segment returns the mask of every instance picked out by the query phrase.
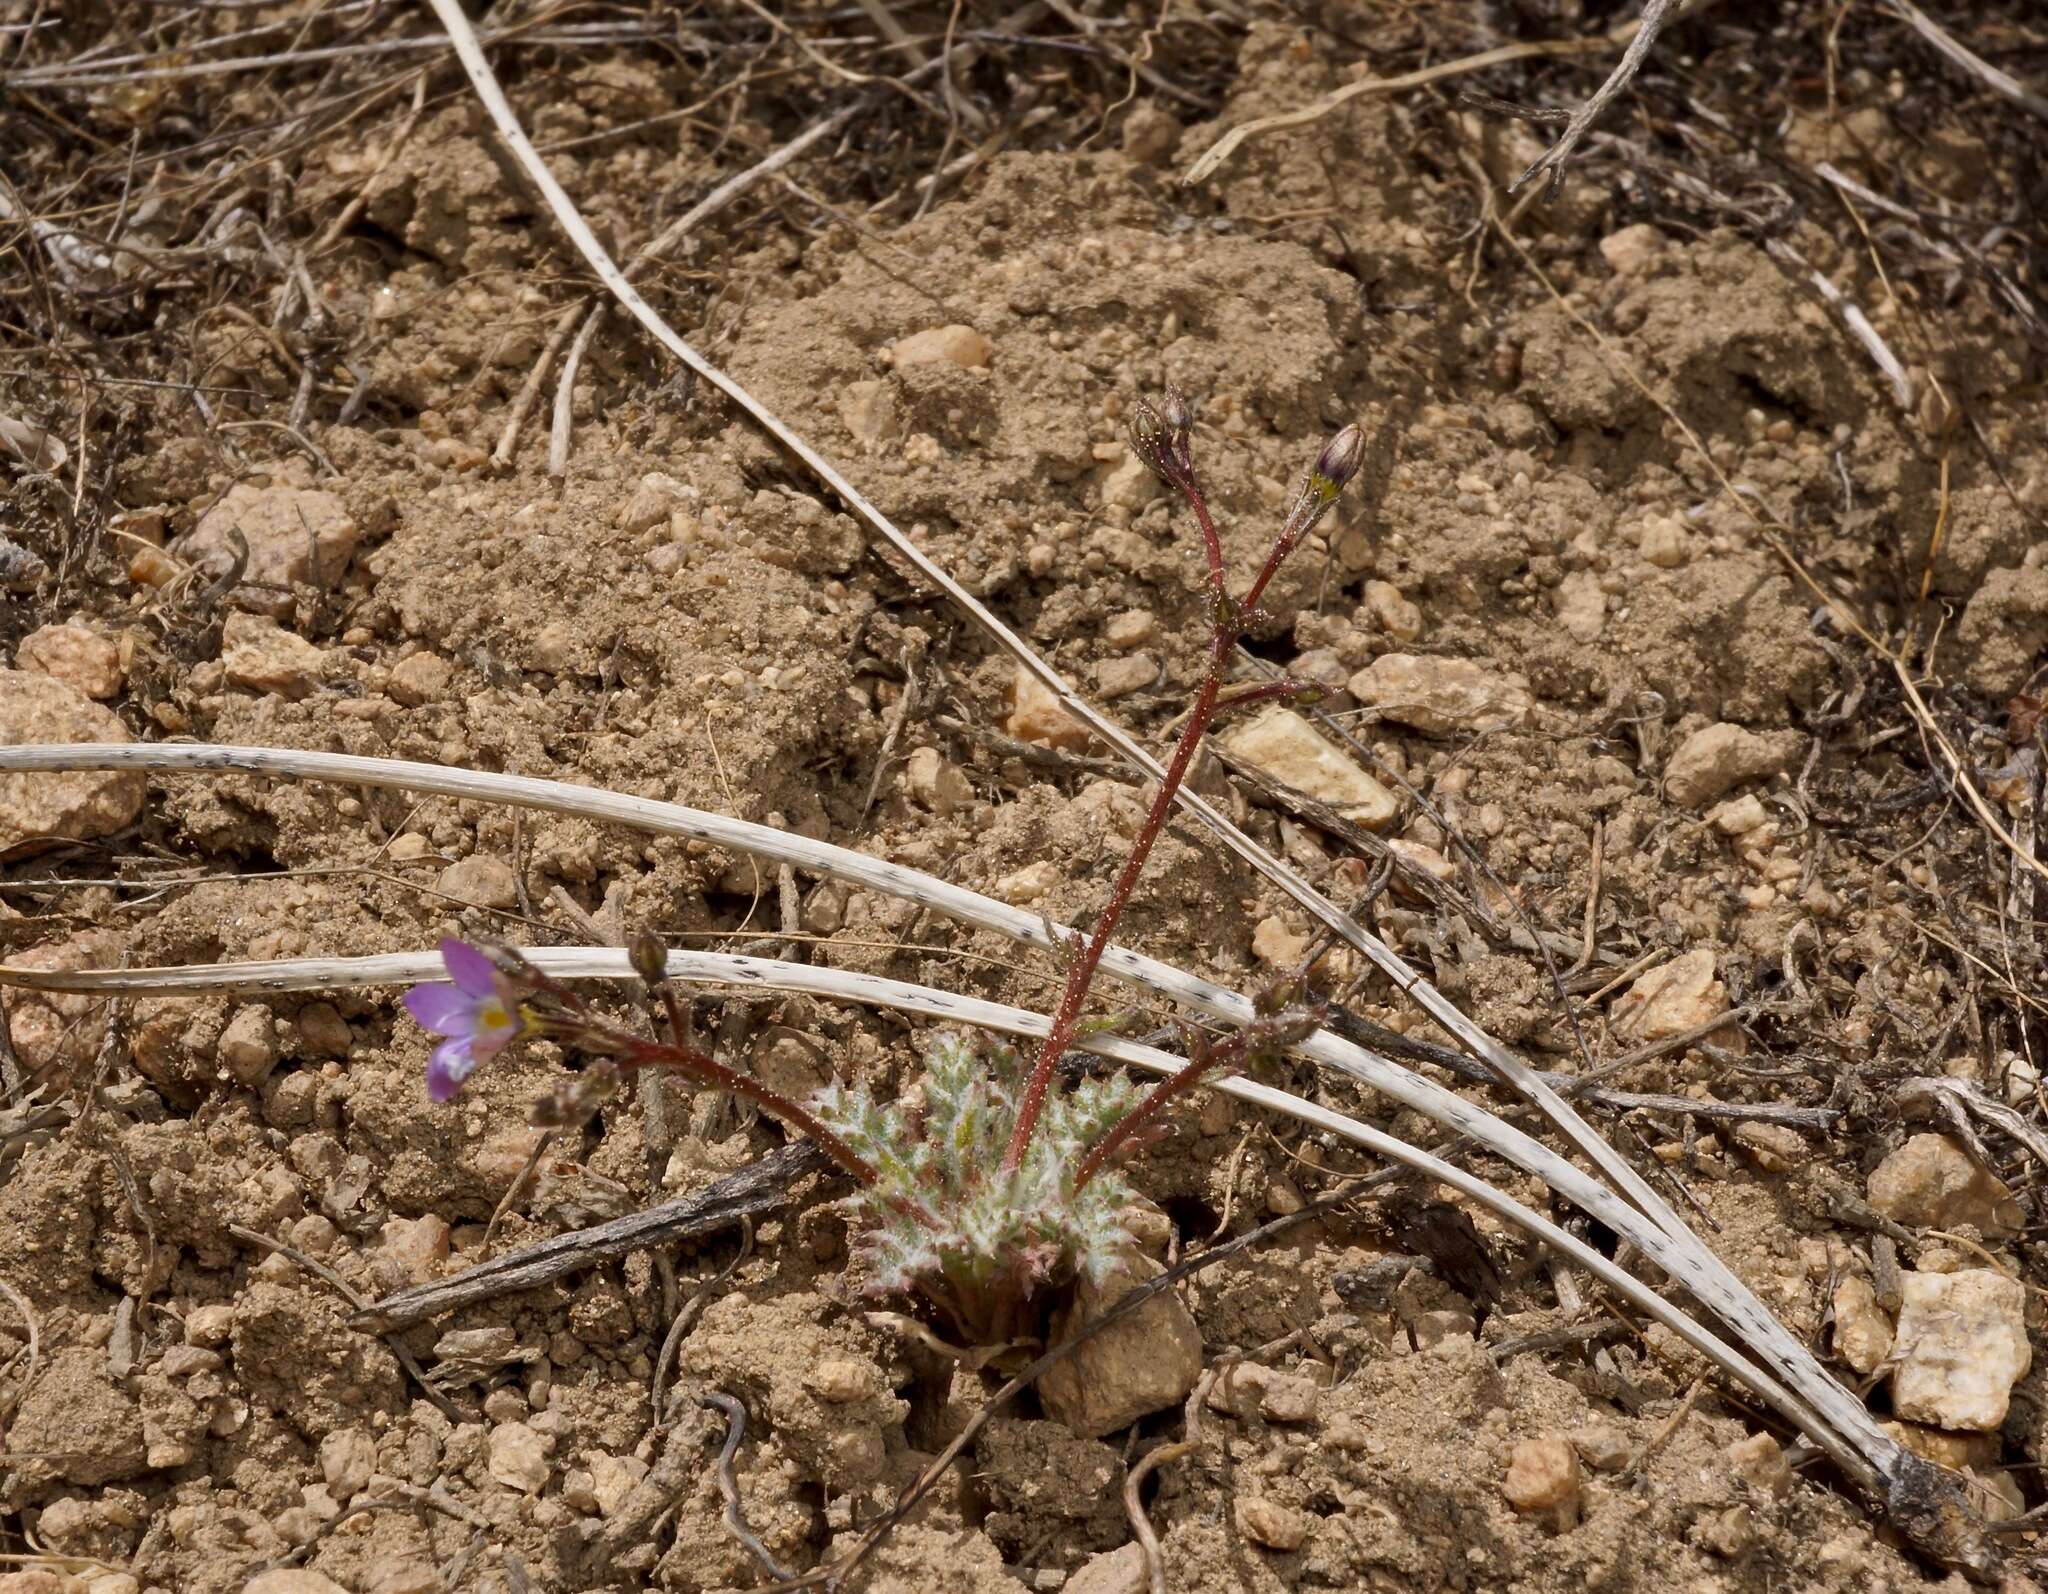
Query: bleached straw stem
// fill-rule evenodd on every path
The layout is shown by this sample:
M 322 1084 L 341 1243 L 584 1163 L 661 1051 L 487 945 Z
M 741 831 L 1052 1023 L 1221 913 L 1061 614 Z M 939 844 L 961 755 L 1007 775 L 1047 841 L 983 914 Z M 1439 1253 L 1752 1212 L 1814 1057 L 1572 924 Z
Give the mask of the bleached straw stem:
M 682 338 L 639 294 L 546 166 L 517 119 L 458 0 L 430 0 L 497 131 L 564 231 L 618 302 L 669 351 L 727 396 L 802 462 L 974 623 L 1058 698 L 1062 705 L 1152 779 L 1164 778 L 1163 766 L 1131 736 L 1069 687 L 1056 670 L 887 518 L 823 454 Z M 1186 785 L 1181 786 L 1175 801 L 1256 871 L 1273 882 L 1345 943 L 1361 953 L 1449 1034 L 1546 1116 L 1566 1139 L 1670 1239 L 1665 1251 L 1689 1253 L 1693 1274 L 1721 1280 L 1757 1319 L 1756 1332 L 1772 1336 L 1784 1356 L 1803 1356 L 1832 1392 L 1842 1421 L 1854 1417 L 1876 1442 L 1897 1450 L 1858 1403 L 1824 1374 L 1800 1344 L 1757 1303 L 1652 1186 L 1539 1075 L 1462 1013 L 1379 937 L 1368 931 Z
M 91 769 L 200 773 L 242 772 L 431 794 L 567 813 L 645 831 L 707 841 L 907 900 L 1028 944 L 1051 947 L 1055 931 L 1040 917 L 933 877 L 829 843 L 689 807 L 561 782 L 401 761 L 305 751 L 170 743 L 0 747 L 0 773 Z M 1709 1308 L 1796 1388 L 1840 1440 L 1845 1439 L 1887 1476 L 1901 1451 L 1852 1394 L 1841 1386 L 1709 1249 L 1687 1230 L 1682 1243 L 1568 1159 L 1465 1099 L 1337 1035 L 1322 1030 L 1295 1048 L 1297 1053 L 1359 1080 L 1481 1144 L 1537 1177 L 1624 1237 Z M 1101 962 L 1104 972 L 1230 1024 L 1244 1024 L 1255 1015 L 1248 999 L 1157 960 L 1113 946 Z
M 1581 1267 L 1672 1331 L 1822 1444 L 1840 1465 L 1866 1487 L 1876 1486 L 1876 1471 L 1793 1391 L 1635 1277 L 1563 1229 L 1466 1170 L 1346 1115 L 1283 1091 L 1239 1078 L 1224 1078 L 1206 1087 L 1253 1106 L 1288 1116 L 1446 1184 Z M 269 994 L 417 983 L 445 976 L 437 954 L 411 953 L 349 958 L 317 958 L 111 971 L 29 971 L 0 967 L 0 981 L 51 991 L 128 994 Z M 1050 1027 L 1046 1016 L 1028 1010 L 860 972 L 708 951 L 670 950 L 666 962 L 668 977 L 687 983 L 789 993 L 892 1010 L 1017 1036 L 1041 1039 Z M 629 954 L 616 948 L 523 948 L 519 954 L 556 980 L 637 978 Z M 1076 1047 L 1163 1077 L 1181 1070 L 1185 1060 L 1150 1046 L 1098 1033 L 1077 1038 Z

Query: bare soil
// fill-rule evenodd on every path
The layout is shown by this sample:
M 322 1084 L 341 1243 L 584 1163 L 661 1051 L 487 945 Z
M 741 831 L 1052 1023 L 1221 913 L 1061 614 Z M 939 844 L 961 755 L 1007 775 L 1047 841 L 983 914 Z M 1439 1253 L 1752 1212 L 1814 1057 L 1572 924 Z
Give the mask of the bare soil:
M 1426 793 L 1389 831 L 1445 855 L 1467 844 L 1536 924 L 1559 935 L 1577 1035 L 1542 959 L 1485 930 L 1510 906 L 1468 867 L 1442 907 L 1392 891 L 1377 925 L 1482 1024 L 1552 1069 L 1597 1069 L 1636 1044 L 1610 1020 L 1636 974 L 1705 948 L 1737 1029 L 1609 1073 L 1612 1089 L 1838 1110 L 1826 1134 L 1642 1112 L 1599 1119 L 1620 1146 L 1678 1180 L 1708 1239 L 1800 1335 L 1829 1348 L 1835 1283 L 1873 1270 L 1866 1175 L 1912 1131 L 1893 1096 L 1915 1076 L 1960 1076 L 2038 1123 L 2042 950 L 2032 870 L 1969 809 L 1892 668 L 1822 598 L 1839 594 L 1887 642 L 2022 848 L 2039 815 L 2048 447 L 2041 341 L 1986 266 L 2037 306 L 2044 254 L 2035 125 L 1880 17 L 1731 3 L 1677 32 L 1553 201 L 1492 227 L 1537 136 L 1437 93 L 1364 97 L 1314 125 L 1254 140 L 1202 188 L 1178 176 L 1225 129 L 1365 75 L 1609 24 L 1565 7 L 1358 5 L 1218 14 L 982 48 L 956 138 L 934 84 L 724 213 L 650 279 L 676 322 L 1127 727 L 1164 740 L 1202 666 L 1200 563 L 1185 516 L 1131 469 L 1121 430 L 1134 400 L 1174 381 L 1198 404 L 1198 454 L 1239 564 L 1263 547 L 1296 473 L 1344 420 L 1369 433 L 1367 472 L 1272 593 L 1257 655 L 1333 686 L 1321 708 L 1361 762 Z M 25 234 L 10 246 L 56 297 L 20 296 L 0 406 L 68 444 L 55 477 L 12 469 L 5 532 L 44 565 L 0 610 L 0 649 L 67 621 L 113 642 L 128 732 L 455 763 L 641 793 L 793 828 L 1078 920 L 1098 909 L 1139 789 L 1093 750 L 1011 740 L 1013 668 L 727 406 L 614 320 L 578 376 L 567 475 L 546 473 L 548 385 L 507 469 L 487 460 L 559 314 L 585 293 L 574 256 L 508 173 L 450 66 L 250 167 L 237 200 L 195 156 L 134 175 L 150 271 L 73 304 Z M 340 1286 L 368 1298 L 711 1182 L 783 1143 L 776 1125 L 711 1095 L 618 1100 L 584 1134 L 543 1141 L 528 1113 L 575 1062 L 542 1045 L 494 1061 L 449 1108 L 424 1099 L 425 1038 L 383 989 L 277 1000 L 6 998 L 32 1100 L 0 1106 L 0 1274 L 36 1319 L 0 1301 L 0 1551 L 0 1588 L 231 1594 L 286 1564 L 330 1578 L 262 1590 L 728 1590 L 766 1579 L 721 1515 L 718 1391 L 748 1411 L 734 1472 L 751 1532 L 792 1571 L 841 1555 L 995 1387 L 868 1315 L 823 1178 L 757 1228 L 484 1303 L 385 1340 L 353 1330 Z M 1492 1303 L 1415 1274 L 1382 1310 L 1345 1297 L 1337 1279 L 1403 1247 L 1379 1198 L 1200 1275 L 1184 1291 L 1205 1345 L 1315 1382 L 1308 1420 L 1205 1413 L 1196 1452 L 1157 1471 L 1146 1497 L 1172 1590 L 1919 1589 L 1946 1575 L 1906 1555 L 1819 1463 L 1774 1488 L 1744 1442 L 1784 1430 L 1620 1313 L 1566 1310 L 1530 1243 L 1474 1214 L 1506 1285 Z M 470 803 L 234 778 L 154 779 L 132 825 L 0 862 L 0 951 L 10 961 L 145 965 L 430 948 L 440 936 L 577 944 L 576 908 L 689 945 L 742 946 L 1043 1006 L 1059 971 L 988 934 L 706 847 Z M 514 103 L 593 222 L 628 253 L 706 190 L 856 91 L 749 11 L 678 20 L 679 38 L 504 51 Z M 1183 1427 L 1176 1409 L 1105 1440 L 1078 1440 L 1025 1398 L 989 1424 L 959 1472 L 861 1575 L 871 1590 L 1044 1590 L 1134 1538 L 1119 1497 L 1127 1467 Z M 1295 1126 L 1198 1100 L 1133 1172 L 1171 1219 L 1177 1256 L 1373 1170 Z M 315 63 L 257 78 L 53 91 L 11 139 L 117 193 L 119 156 L 241 125 L 254 149 L 321 80 Z M 1129 944 L 1244 990 L 1308 927 L 1297 910 L 1193 829 L 1172 829 L 1124 926 Z M 914 1028 L 867 1012 L 700 993 L 693 1016 L 721 1053 L 789 1084 L 911 1077 Z M 1387 653 L 1463 658 L 1526 681 L 1537 710 L 1519 729 L 1427 735 L 1362 709 L 1344 683 Z M 194 531 L 231 488 L 352 523 L 351 547 L 266 585 Z M 2002 1430 L 1970 1442 L 1988 1510 L 2048 1500 L 2048 1345 Z M 1200 782 L 1345 902 L 1371 873 L 1344 843 L 1212 766 Z M 1673 750 L 1719 721 L 1787 740 L 1781 771 L 1688 804 L 1663 784 Z M 1513 1510 L 1501 1484 L 1519 1440 L 1573 1439 L 1586 1468 L 1575 1522 Z M 2033 1227 L 2011 1239 L 1908 1233 L 1906 1266 L 1994 1264 L 2043 1284 Z M 1950 262 L 1812 176 L 1825 161 L 1969 245 Z M 2020 7 L 1982 9 L 1976 47 L 2048 87 L 2048 56 Z M 277 677 L 234 667 L 235 615 L 270 617 L 313 650 Z M 1605 70 L 1598 56 L 1470 86 L 1576 103 Z M 1425 1142 L 1439 1132 L 1303 1065 L 1285 1083 Z M 1912 380 L 1905 407 L 1809 272 L 1858 304 Z M 958 325 L 988 341 L 980 363 L 893 361 L 903 338 Z M 1376 979 L 1353 1005 L 1419 1040 L 1434 1030 Z M 2035 1223 L 2040 1167 L 1996 1135 L 1988 1148 Z M 283 314 L 273 252 L 302 261 L 321 315 Z M 24 59 L 68 60 L 99 38 L 83 15 Z M 921 192 L 911 185 L 1003 129 L 1007 146 Z M 770 75 L 704 111 L 662 121 L 741 69 Z M 1613 1316 L 1601 1366 L 1583 1338 L 1515 1343 Z M 1143 1586 L 1141 1564 L 1072 1578 L 1087 1593 Z M 868 23 L 790 15 L 825 50 Z M 1749 794 L 1767 818 L 1734 834 L 1711 811 Z M 212 14 L 200 31 L 297 16 L 279 6 Z M 154 585 L 153 540 L 198 573 Z M 843 58 L 877 74 L 904 64 L 870 41 Z M 914 7 L 911 30 L 938 49 L 945 9 Z M 911 778 L 921 748 L 964 782 Z M 1116 62 L 1143 37 L 1152 81 Z

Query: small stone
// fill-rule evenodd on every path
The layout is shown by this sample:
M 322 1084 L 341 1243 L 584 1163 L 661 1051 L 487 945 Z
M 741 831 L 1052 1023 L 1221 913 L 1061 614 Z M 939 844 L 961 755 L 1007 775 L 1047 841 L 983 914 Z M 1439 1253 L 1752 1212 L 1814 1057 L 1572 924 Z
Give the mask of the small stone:
M 373 1559 L 363 1574 L 363 1594 L 441 1594 L 445 1586 L 438 1567 L 430 1561 L 405 1555 L 385 1554 Z
M 1690 1030 L 1728 1011 L 1727 988 L 1717 977 L 1713 950 L 1700 947 L 1642 975 L 1614 1002 L 1611 1012 L 1615 1032 L 1626 1035 L 1631 1044 L 1645 1044 Z M 1742 1046 L 1740 1032 L 1731 1026 L 1705 1038 L 1734 1048 Z
M 1559 1529 L 1571 1527 L 1578 1519 L 1581 1491 L 1581 1475 L 1578 1453 L 1571 1442 L 1558 1436 L 1520 1441 L 1512 1449 L 1502 1488 L 1503 1497 L 1514 1510 L 1525 1515 L 1547 1515 Z
M 222 1065 L 237 1083 L 248 1089 L 259 1089 L 280 1060 L 274 1022 L 267 1008 L 252 1004 L 237 1009 L 223 1029 L 217 1044 L 217 1055 Z
M 1423 621 L 1420 609 L 1393 585 L 1383 580 L 1371 580 L 1365 584 L 1363 595 L 1367 613 L 1380 630 L 1396 641 L 1410 642 L 1422 635 Z
M 491 1478 L 506 1487 L 527 1494 L 537 1493 L 547 1482 L 550 1471 L 548 1456 L 550 1446 L 545 1437 L 524 1422 L 501 1424 L 490 1432 L 488 1447 L 488 1471 Z
M 1751 1122 L 1737 1124 L 1730 1133 L 1732 1141 L 1748 1153 L 1763 1172 L 1784 1175 L 1804 1164 L 1811 1157 L 1811 1149 L 1799 1132 L 1786 1125 Z
M 386 689 L 387 695 L 402 706 L 415 707 L 439 701 L 447 696 L 454 677 L 454 667 L 447 659 L 430 652 L 418 652 L 402 660 L 391 670 Z
M 1254 930 L 1251 943 L 1253 954 L 1262 962 L 1277 969 L 1289 969 L 1299 965 L 1312 943 L 1310 937 L 1290 929 L 1281 917 L 1272 914 L 1261 920 Z
M 413 1219 L 393 1218 L 383 1224 L 372 1262 L 383 1285 L 393 1290 L 425 1283 L 440 1276 L 450 1253 L 450 1227 L 438 1214 L 429 1213 Z
M 1152 687 L 1158 680 L 1160 672 L 1157 660 L 1150 653 L 1140 652 L 1126 657 L 1103 659 L 1096 664 L 1095 673 L 1098 695 L 1105 700 L 1115 700 Z
M 1791 1487 L 1794 1475 L 1781 1447 L 1770 1434 L 1759 1432 L 1731 1444 L 1724 1452 L 1735 1475 L 1766 1494 L 1779 1496 Z
M 1162 494 L 1163 488 L 1148 465 L 1132 452 L 1127 454 L 1101 474 L 1101 502 L 1105 508 L 1119 508 L 1134 512 L 1150 504 Z
M 1026 905 L 1039 901 L 1057 886 L 1060 878 L 1057 867 L 1048 860 L 1041 859 L 998 879 L 992 886 L 993 894 L 1000 900 L 1013 905 Z
M 944 363 L 967 369 L 986 367 L 994 351 L 994 345 L 985 337 L 967 325 L 953 324 L 914 333 L 899 341 L 892 350 L 892 362 L 899 369 L 916 365 Z
M 1271 1422 L 1304 1423 L 1315 1419 L 1322 1391 L 1313 1378 L 1282 1372 L 1249 1362 L 1237 1364 L 1213 1383 L 1206 1401 L 1210 1408 L 1234 1417 L 1256 1414 Z
M 117 695 L 125 683 L 117 645 L 78 624 L 50 624 L 28 634 L 17 647 L 16 668 L 43 674 L 71 685 L 90 698 L 103 700 Z
M 528 1402 L 521 1390 L 509 1385 L 501 1385 L 486 1396 L 483 1403 L 483 1412 L 486 1420 L 495 1424 L 506 1424 L 523 1421 L 531 1414 Z
M 1604 260 L 1620 276 L 1641 275 L 1663 250 L 1667 241 L 1666 237 L 1655 225 L 1639 223 L 1624 227 L 1604 237 L 1598 246 Z
M 1689 1540 L 1709 1553 L 1731 1561 L 1749 1552 L 1755 1541 L 1754 1513 L 1747 1504 L 1737 1504 L 1719 1512 L 1709 1514 L 1695 1521 L 1688 1533 Z
M 1226 736 L 1223 743 L 1231 754 L 1256 766 L 1269 777 L 1328 804 L 1345 818 L 1375 832 L 1390 824 L 1399 811 L 1399 804 L 1386 787 L 1359 767 L 1336 746 L 1321 736 L 1306 718 L 1290 709 L 1275 706 Z
M 226 1343 L 231 1335 L 233 1326 L 233 1307 L 226 1303 L 212 1303 L 192 1308 L 186 1315 L 184 1326 L 186 1344 L 195 1346 L 217 1347 Z
M 1182 134 L 1182 128 L 1178 119 L 1148 98 L 1138 102 L 1126 115 L 1122 130 L 1122 148 L 1128 158 L 1141 165 L 1162 165 L 1170 158 Z
M 1552 607 L 1563 630 L 1574 639 L 1584 643 L 1596 642 L 1605 629 L 1607 613 L 1607 596 L 1598 574 L 1589 570 L 1568 572 L 1551 594 Z
M 1233 1517 L 1239 1533 L 1247 1540 L 1264 1548 L 1283 1553 L 1295 1551 L 1306 1541 L 1309 1529 L 1309 1519 L 1305 1513 L 1260 1496 L 1239 1495 L 1233 1505 Z
M 146 1471 L 148 1466 L 143 1414 L 134 1396 L 110 1379 L 106 1350 L 73 1345 L 45 1355 L 39 1375 L 21 1399 L 8 1430 L 7 1445 L 15 1472 L 90 1486 L 122 1481 Z
M 1914 1454 L 1937 1465 L 1956 1470 L 1989 1468 L 1997 1463 L 2002 1439 L 1997 1434 L 1952 1432 L 1915 1423 L 1891 1421 L 1882 1424 L 1884 1430 Z
M 252 601 L 274 617 L 289 614 L 293 601 L 287 588 L 306 581 L 324 589 L 333 587 L 345 571 L 360 541 L 360 532 L 339 496 L 331 492 L 274 480 L 268 485 L 241 482 L 230 488 L 174 550 L 187 561 L 201 565 L 209 577 L 225 574 L 233 557 L 229 528 L 240 532 L 249 549 L 239 601 Z
M 1644 560 L 1653 566 L 1666 569 L 1680 568 L 1690 561 L 1690 537 L 1683 525 L 1675 518 L 1667 516 L 1652 516 L 1644 522 L 1638 534 L 1638 549 Z
M 1038 1388 L 1044 1411 L 1083 1438 L 1097 1438 L 1125 1427 L 1144 1415 L 1179 1405 L 1198 1382 L 1204 1365 L 1200 1330 L 1179 1297 L 1170 1290 L 1150 1298 L 1143 1306 L 1089 1339 L 1041 1377 Z M 1052 1345 L 1062 1344 L 1079 1325 L 1103 1314 L 1133 1288 L 1162 1271 L 1157 1263 L 1140 1255 L 1099 1286 L 1084 1279 L 1077 1287 L 1073 1304 L 1055 1315 L 1050 1338 Z
M 1063 708 L 1057 698 L 1034 676 L 1019 665 L 1013 677 L 1010 693 L 1011 708 L 1005 725 L 1008 734 L 1017 739 L 1071 751 L 1083 749 L 1090 741 L 1090 731 Z
M 1760 735 L 1728 723 L 1716 723 L 1693 733 L 1672 753 L 1664 772 L 1665 791 L 1675 803 L 1692 808 L 1702 807 L 1741 782 L 1782 772 L 1800 752 L 1804 741 L 1797 731 Z
M 2030 1368 L 2032 1356 L 2025 1325 L 2025 1289 L 2018 1281 L 1990 1269 L 1967 1269 L 1945 1274 L 1912 1271 L 1902 1275 L 1903 1303 L 1897 1329 L 1893 1381 L 1893 1410 L 1901 1418 L 1953 1430 L 1993 1431 L 2005 1421 L 2012 1385 Z
M 1156 617 L 1150 610 L 1136 609 L 1121 612 L 1110 617 L 1104 628 L 1104 640 L 1112 647 L 1126 651 L 1140 647 L 1152 641 L 1157 631 Z
M 1750 835 L 1769 823 L 1768 814 L 1761 801 L 1753 792 L 1717 805 L 1708 815 L 1709 822 L 1725 835 L 1735 837 Z
M 78 771 L 0 775 L 0 858 L 23 855 L 68 841 L 92 840 L 122 830 L 139 815 L 147 794 L 146 777 L 138 772 Z M 133 739 L 119 718 L 64 681 L 27 671 L 0 671 L 0 747 L 44 743 L 128 743 Z
M 893 386 L 885 380 L 868 379 L 847 384 L 840 392 L 838 404 L 840 416 L 854 440 L 864 451 L 872 453 L 902 437 L 902 428 L 898 402 Z
M 1944 1134 L 1918 1133 L 1881 1161 L 1869 1176 L 1867 1191 L 1870 1204 L 1883 1215 L 1907 1227 L 1950 1229 L 1967 1223 L 1988 1237 L 2004 1238 L 2024 1228 L 2025 1215 L 2005 1184 L 1973 1160 L 1962 1142 Z
M 348 1594 L 347 1590 L 323 1574 L 305 1568 L 287 1567 L 262 1572 L 242 1587 L 241 1594 Z
M 824 1357 L 810 1369 L 805 1378 L 806 1385 L 818 1399 L 831 1404 L 844 1404 L 864 1399 L 873 1392 L 874 1379 L 870 1368 L 856 1358 L 842 1357 Z
M 1361 705 L 1377 710 L 1380 716 L 1433 736 L 1511 730 L 1529 722 L 1535 702 L 1522 678 L 1493 672 L 1469 659 L 1386 654 L 1352 676 L 1349 689 Z
M 667 521 L 673 511 L 688 502 L 690 490 L 674 477 L 662 472 L 651 472 L 642 477 L 632 493 L 615 515 L 615 524 L 628 534 L 636 534 Z
M 369 1433 L 361 1428 L 350 1427 L 333 1430 L 320 1441 L 318 1456 L 322 1475 L 329 1494 L 337 1501 L 349 1501 L 367 1485 L 376 1463 L 376 1447 Z
M 217 1351 L 189 1344 L 167 1347 L 157 1364 L 157 1369 L 170 1379 L 187 1378 L 217 1371 L 223 1366 L 223 1359 Z
M 933 748 L 921 747 L 912 751 L 905 763 L 905 786 L 912 800 L 928 811 L 941 816 L 948 815 L 973 800 L 973 787 L 963 771 Z
M 489 854 L 477 854 L 453 864 L 443 871 L 437 881 L 437 890 L 460 902 L 491 909 L 511 909 L 518 903 L 517 879 L 511 867 L 500 858 Z
M 1860 1375 L 1871 1374 L 1890 1357 L 1894 1343 L 1893 1325 L 1881 1307 L 1871 1282 L 1856 1274 L 1839 1279 L 1833 1297 L 1835 1348 L 1846 1363 Z
M 222 666 L 227 684 L 259 693 L 282 696 L 295 701 L 309 696 L 316 686 L 325 658 L 319 648 L 261 615 L 238 612 L 228 615 L 223 630 Z
M 564 1475 L 559 1491 L 561 1499 L 573 1509 L 588 1515 L 597 1515 L 598 1508 L 593 1475 L 586 1470 L 572 1469 Z
M 324 1001 L 317 1001 L 308 1004 L 298 1012 L 296 1022 L 300 1043 L 306 1055 L 316 1058 L 346 1059 L 352 1050 L 353 1036 L 347 1022 L 332 1004 Z
M 598 1454 L 589 1457 L 593 1491 L 598 1512 L 607 1517 L 614 1515 L 649 1472 L 649 1463 L 631 1455 L 621 1456 Z
M 1628 1465 L 1633 1453 L 1627 1434 L 1617 1426 L 1602 1423 L 1590 1425 L 1576 1432 L 1572 1437 L 1573 1447 L 1585 1464 L 1600 1472 L 1619 1472 Z

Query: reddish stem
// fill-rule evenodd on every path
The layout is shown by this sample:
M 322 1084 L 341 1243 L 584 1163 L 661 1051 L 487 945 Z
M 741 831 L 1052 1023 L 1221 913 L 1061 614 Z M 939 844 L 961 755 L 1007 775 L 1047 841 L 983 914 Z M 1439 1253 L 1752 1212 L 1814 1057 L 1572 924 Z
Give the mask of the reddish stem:
M 703 1082 L 745 1097 L 817 1144 L 840 1167 L 865 1187 L 876 1183 L 876 1171 L 839 1136 L 804 1107 L 748 1075 L 727 1067 L 699 1049 L 679 1043 L 665 1044 L 643 1040 L 636 1036 L 607 1033 L 606 1039 L 624 1067 L 667 1066 L 697 1078 Z
M 1162 1080 L 1131 1112 L 1117 1122 L 1084 1156 L 1075 1173 L 1075 1189 L 1081 1189 L 1124 1146 L 1168 1105 L 1197 1086 L 1207 1076 L 1220 1067 L 1234 1067 L 1245 1048 L 1243 1031 L 1213 1049 L 1205 1050 L 1178 1071 Z
M 1212 718 L 1236 632 L 1220 613 L 1212 638 L 1210 662 L 1196 700 L 1157 793 L 1112 888 L 1108 902 L 1086 946 L 1071 965 L 1058 1007 L 1029 1079 L 1002 1167 L 1010 1172 L 1020 1165 L 1059 1061 L 1074 1037 L 1097 967 L 1168 816 L 1198 744 Z

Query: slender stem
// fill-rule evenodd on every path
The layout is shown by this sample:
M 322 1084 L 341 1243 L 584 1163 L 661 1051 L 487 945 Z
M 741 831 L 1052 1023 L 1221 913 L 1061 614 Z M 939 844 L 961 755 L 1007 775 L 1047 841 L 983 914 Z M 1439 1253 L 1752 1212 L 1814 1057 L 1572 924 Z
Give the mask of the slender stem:
M 1061 999 L 1027 1085 L 1003 1164 L 1006 1172 L 1020 1165 L 1058 1063 L 1075 1034 L 1094 974 L 1174 802 L 1198 744 L 1212 717 L 1236 635 L 1220 604 L 1212 640 L 1210 662 L 1196 700 L 1154 799 L 1112 888 L 1110 898 L 1086 945 L 1071 964 Z
M 804 1107 L 752 1077 L 732 1069 L 692 1046 L 645 1041 L 639 1037 L 607 1031 L 604 1037 L 624 1067 L 666 1066 L 678 1069 L 716 1087 L 746 1097 L 817 1144 L 837 1165 L 863 1185 L 876 1184 L 877 1172 L 838 1135 Z
M 1244 1031 L 1213 1048 L 1205 1048 L 1182 1069 L 1159 1082 L 1128 1114 L 1114 1124 L 1087 1152 L 1075 1172 L 1074 1183 L 1077 1190 L 1085 1186 L 1108 1161 L 1171 1102 L 1186 1094 L 1218 1068 L 1236 1067 L 1244 1048 Z

